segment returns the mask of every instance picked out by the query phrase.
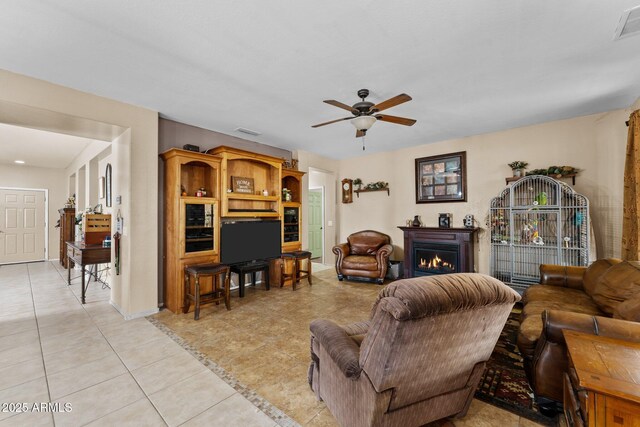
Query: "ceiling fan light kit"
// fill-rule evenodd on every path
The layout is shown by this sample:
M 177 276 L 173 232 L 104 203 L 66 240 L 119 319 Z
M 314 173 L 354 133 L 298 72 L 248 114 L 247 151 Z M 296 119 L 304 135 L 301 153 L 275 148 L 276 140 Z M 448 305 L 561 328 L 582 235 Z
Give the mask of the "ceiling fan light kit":
M 315 128 L 342 121 L 349 120 L 356 129 L 356 138 L 363 137 L 363 140 L 367 132 L 377 120 L 408 126 L 415 124 L 416 120 L 402 117 L 376 114 L 381 111 L 409 101 L 413 98 L 406 94 L 401 94 L 377 104 L 364 100 L 369 94 L 369 89 L 361 89 L 356 93 L 362 100 L 351 106 L 335 100 L 325 100 L 324 102 L 328 104 L 351 112 L 354 117 L 346 117 L 314 125 L 311 127 Z
M 371 116 L 358 116 L 350 121 L 353 126 L 358 130 L 363 130 L 365 131 L 371 128 L 371 126 L 375 123 L 377 119 L 375 117 Z

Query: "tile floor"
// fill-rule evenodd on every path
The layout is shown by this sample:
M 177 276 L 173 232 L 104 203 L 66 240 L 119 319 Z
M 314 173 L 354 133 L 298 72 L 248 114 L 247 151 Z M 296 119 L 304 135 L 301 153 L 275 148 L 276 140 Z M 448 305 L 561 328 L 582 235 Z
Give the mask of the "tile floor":
M 211 360 L 221 368 L 223 377 L 238 381 L 281 410 L 298 423 L 305 426 L 337 426 L 336 421 L 323 403 L 316 400 L 307 383 L 307 372 L 309 364 L 309 323 L 315 318 L 329 318 L 342 325 L 368 318 L 371 307 L 381 287 L 370 283 L 338 282 L 333 268 L 323 269 L 314 268 L 313 287 L 303 280 L 300 287 L 294 292 L 288 287 L 280 288 L 272 286 L 269 292 L 260 287 L 246 287 L 244 299 L 237 298 L 237 293 L 232 292 L 232 308 L 229 312 L 222 306 L 209 305 L 203 306 L 199 321 L 193 321 L 193 314 L 175 314 L 165 311 L 153 316 L 153 321 L 160 323 L 160 327 L 177 336 L 196 352 Z M 463 420 L 454 420 L 455 427 L 486 426 L 537 426 L 533 422 L 475 399 L 468 414 Z
M 231 311 L 212 305 L 203 308 L 200 322 L 194 322 L 192 314 L 178 315 L 162 311 L 152 321 L 168 323 L 187 341 L 198 342 L 195 348 L 216 362 L 216 369 L 200 360 L 146 319 L 126 320 L 108 303 L 110 290 L 92 282 L 87 294 L 87 305 L 79 304 L 79 277 L 70 288 L 65 283 L 66 273 L 57 262 L 0 266 L 0 403 L 28 403 L 28 412 L 0 411 L 0 426 L 180 426 L 219 425 L 250 426 L 276 426 L 277 422 L 258 409 L 263 397 L 287 413 L 276 420 L 282 425 L 335 426 L 336 422 L 322 403 L 315 400 L 306 383 L 306 369 L 308 365 L 308 320 L 319 317 L 329 317 L 344 323 L 362 319 L 380 288 L 374 285 L 351 283 L 340 287 L 331 270 L 314 273 L 314 286 L 303 285 L 295 294 L 288 288 L 266 291 L 251 287 L 242 301 L 233 293 Z M 454 421 L 456 426 L 533 426 L 537 424 L 475 400 L 466 418 Z M 32 405 L 49 402 L 51 411 Z
M 144 318 L 127 321 L 108 303 L 110 292 L 92 281 L 87 294 L 87 305 L 79 304 L 79 277 L 68 287 L 65 282 L 67 272 L 56 262 L 0 266 L 0 404 L 27 403 L 29 412 L 17 412 L 15 407 L 0 407 L 0 426 L 172 426 L 250 425 L 274 427 L 276 423 L 228 384 Z M 58 411 L 37 410 L 33 405 L 48 402 Z M 65 411 L 65 404 L 71 407 L 71 411 Z

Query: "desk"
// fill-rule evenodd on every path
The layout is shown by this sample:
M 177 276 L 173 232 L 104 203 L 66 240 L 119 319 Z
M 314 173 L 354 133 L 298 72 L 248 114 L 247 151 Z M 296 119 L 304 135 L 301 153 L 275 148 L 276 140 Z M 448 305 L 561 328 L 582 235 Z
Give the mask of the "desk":
M 67 257 L 81 266 L 81 286 L 82 303 L 85 304 L 85 295 L 86 291 L 85 282 L 85 266 L 87 265 L 106 264 L 111 262 L 111 248 L 96 244 L 91 245 L 87 245 L 82 242 L 66 242 L 67 248 Z M 72 263 L 69 263 L 68 272 L 68 285 L 71 285 L 71 267 Z
M 587 334 L 569 330 L 563 330 L 569 357 L 569 368 L 564 380 L 564 411 L 568 426 L 587 426 L 591 427 L 608 426 L 640 426 L 640 343 Z

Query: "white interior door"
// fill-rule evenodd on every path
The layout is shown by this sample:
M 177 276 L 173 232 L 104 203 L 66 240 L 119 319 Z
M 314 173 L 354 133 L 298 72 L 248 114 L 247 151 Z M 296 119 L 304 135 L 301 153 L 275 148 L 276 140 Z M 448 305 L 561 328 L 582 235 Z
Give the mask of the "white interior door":
M 45 192 L 41 190 L 26 190 L 0 189 L 0 264 L 45 260 Z

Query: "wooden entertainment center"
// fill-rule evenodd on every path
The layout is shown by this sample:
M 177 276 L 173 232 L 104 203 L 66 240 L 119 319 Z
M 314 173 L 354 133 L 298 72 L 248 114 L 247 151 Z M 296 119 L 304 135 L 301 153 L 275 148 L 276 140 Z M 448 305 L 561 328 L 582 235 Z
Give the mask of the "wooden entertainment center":
M 224 146 L 220 146 L 202 153 L 173 148 L 161 154 L 165 162 L 164 205 L 165 222 L 164 233 L 164 283 L 165 307 L 177 314 L 184 306 L 184 266 L 220 261 L 220 232 L 221 220 L 236 218 L 240 219 L 259 218 L 281 220 L 282 252 L 301 250 L 302 188 L 302 178 L 304 172 L 282 168 L 283 159 Z M 203 280 L 200 285 L 203 294 L 211 291 L 212 282 Z M 290 200 L 283 201 L 283 187 L 290 191 Z

